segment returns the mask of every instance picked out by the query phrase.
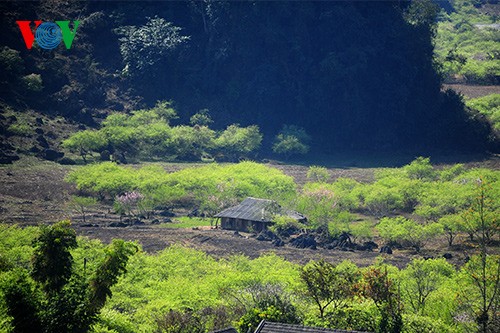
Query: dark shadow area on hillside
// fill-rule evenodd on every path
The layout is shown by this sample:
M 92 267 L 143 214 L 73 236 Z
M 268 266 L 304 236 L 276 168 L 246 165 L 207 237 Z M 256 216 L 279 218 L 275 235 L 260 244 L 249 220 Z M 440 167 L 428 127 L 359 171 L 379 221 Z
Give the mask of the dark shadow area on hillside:
M 404 153 L 365 151 L 363 152 L 342 152 L 331 154 L 309 154 L 305 157 L 298 157 L 292 158 L 287 161 L 277 160 L 270 160 L 270 164 L 282 164 L 302 166 L 309 166 L 314 165 L 323 166 L 329 168 L 339 168 L 344 169 L 357 168 L 401 167 L 408 164 L 419 156 L 430 157 L 431 161 L 433 165 L 463 163 L 472 164 L 479 163 L 483 166 L 494 169 L 500 168 L 500 157 L 495 154 L 480 153 L 472 154 L 449 153 L 431 154 Z

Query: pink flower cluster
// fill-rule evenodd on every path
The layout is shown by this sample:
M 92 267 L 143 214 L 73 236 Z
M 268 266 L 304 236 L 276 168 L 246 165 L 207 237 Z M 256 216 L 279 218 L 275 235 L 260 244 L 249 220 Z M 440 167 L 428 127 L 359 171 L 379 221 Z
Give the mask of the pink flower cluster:
M 116 198 L 117 202 L 121 204 L 122 205 L 128 206 L 136 204 L 142 199 L 145 197 L 140 193 L 136 191 L 131 191 L 133 192 L 126 192 L 122 195 Z

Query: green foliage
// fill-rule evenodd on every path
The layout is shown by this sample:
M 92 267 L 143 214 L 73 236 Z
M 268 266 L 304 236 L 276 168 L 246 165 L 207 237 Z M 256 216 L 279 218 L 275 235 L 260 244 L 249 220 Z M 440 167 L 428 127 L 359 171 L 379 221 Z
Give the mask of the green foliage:
M 169 121 L 177 117 L 176 112 L 172 107 L 171 102 L 159 101 L 153 108 L 145 110 L 136 110 L 129 115 L 121 113 L 110 114 L 102 123 L 102 128 L 96 131 L 92 130 L 87 130 L 75 133 L 63 142 L 63 147 L 73 152 L 78 152 L 86 163 L 86 157 L 94 152 L 102 152 L 107 150 L 115 160 L 126 163 L 128 158 L 151 159 L 157 158 L 161 159 L 198 160 L 206 158 L 211 158 L 211 154 L 230 160 L 247 157 L 256 152 L 260 147 L 262 136 L 257 126 L 240 127 L 236 125 L 229 126 L 226 130 L 219 134 L 207 126 L 212 122 L 207 110 L 202 110 L 191 118 L 192 126 L 182 125 L 170 126 Z
M 284 155 L 286 159 L 293 155 L 302 154 L 306 154 L 309 150 L 309 143 L 311 139 L 304 129 L 294 125 L 284 125 L 281 131 L 276 135 L 274 143 L 272 147 L 273 152 Z
M 37 333 L 42 332 L 41 321 L 39 315 L 40 308 L 39 299 L 39 295 L 36 290 L 33 281 L 29 279 L 27 272 L 23 270 L 13 270 L 8 273 L 1 276 L 0 285 L 0 291 L 7 309 L 6 314 L 11 317 L 10 324 L 12 332 L 26 333 L 30 332 Z
M 178 159 L 185 160 L 200 160 L 202 156 L 212 149 L 214 146 L 215 132 L 207 127 L 205 126 L 197 126 L 193 127 L 185 126 L 176 126 L 171 129 L 171 135 L 168 141 L 167 146 L 171 147 L 173 153 Z
M 432 318 L 415 314 L 403 314 L 403 318 L 404 324 L 402 332 L 405 333 L 418 333 L 422 332 L 437 333 L 451 333 L 457 331 L 451 325 L 447 325 L 439 320 Z
M 77 246 L 76 239 L 76 232 L 70 228 L 70 221 L 63 221 L 50 226 L 42 226 L 40 229 L 40 234 L 34 242 L 33 268 L 32 275 L 35 281 L 39 282 L 47 293 L 58 293 L 64 285 L 68 282 L 72 274 L 71 269 L 73 262 L 70 250 Z
M 82 214 L 83 221 L 85 224 L 86 220 L 86 216 L 85 214 L 87 210 L 88 209 L 96 205 L 97 203 L 97 199 L 92 197 L 88 197 L 76 196 L 72 195 L 70 204 L 75 211 Z
M 401 274 L 401 287 L 402 293 L 406 300 L 405 304 L 409 304 L 412 311 L 416 314 L 424 315 L 428 314 L 426 310 L 426 306 L 433 293 L 437 291 L 443 284 L 453 276 L 454 272 L 453 267 L 442 258 L 440 259 L 427 260 L 423 259 L 414 259 Z
M 455 239 L 459 232 L 466 230 L 463 220 L 462 216 L 459 214 L 455 214 L 451 215 L 445 215 L 439 219 L 438 223 L 442 225 L 444 233 L 446 234 L 448 241 L 448 246 L 452 246 Z
M 194 126 L 198 125 L 199 126 L 207 126 L 214 122 L 213 121 L 211 117 L 208 109 L 203 109 L 192 116 L 191 116 L 190 120 L 190 124 Z
M 455 10 L 448 14 L 443 11 L 438 25 L 437 36 L 435 42 L 436 47 L 435 52 L 439 60 L 442 64 L 442 71 L 448 81 L 453 81 L 457 79 L 462 80 L 474 84 L 496 84 L 498 79 L 498 75 L 500 68 L 498 57 L 498 49 L 497 45 L 500 33 L 497 29 L 487 27 L 488 24 L 495 23 L 495 18 L 493 14 L 484 15 L 484 12 L 480 13 L 471 1 L 454 1 L 452 4 Z
M 254 125 L 246 127 L 241 127 L 237 124 L 232 124 L 225 129 L 215 141 L 216 146 L 220 154 L 221 154 L 226 158 L 233 161 L 240 157 L 247 157 L 250 153 L 259 149 L 262 141 L 262 135 L 259 130 L 258 126 Z
M 349 232 L 356 242 L 357 239 L 358 240 L 371 240 L 373 237 L 373 225 L 371 222 L 367 221 L 360 221 L 362 222 L 353 223 L 349 225 Z
M 20 55 L 19 51 L 12 49 L 4 45 L 0 51 L 0 64 L 2 72 L 6 72 L 10 76 L 15 76 L 20 73 L 24 71 L 24 63 L 23 59 Z
M 355 265 L 349 262 L 344 262 L 336 266 L 322 260 L 317 262 L 311 262 L 302 269 L 301 274 L 301 279 L 305 286 L 304 293 L 314 304 L 318 309 L 320 318 L 324 318 L 325 311 L 331 304 L 334 309 L 343 307 L 348 299 L 354 295 L 354 286 L 360 277 L 358 269 Z
M 7 130 L 11 133 L 17 135 L 27 137 L 33 134 L 33 130 L 30 124 L 25 121 L 19 121 L 10 125 Z
M 183 217 L 178 217 L 171 223 L 165 223 L 160 225 L 160 226 L 168 228 L 193 228 L 207 226 L 212 226 L 214 223 L 214 219 L 210 218 L 205 218 L 193 217 L 181 216 Z
M 82 252 L 78 253 L 76 234 L 67 221 L 63 221 L 49 226 L 39 227 L 39 233 L 33 241 L 33 254 L 31 262 L 31 267 L 25 268 L 20 265 L 16 267 L 7 267 L 7 271 L 0 273 L 0 315 L 7 316 L 7 321 L 2 318 L 2 322 L 8 322 L 9 330 L 15 332 L 87 332 L 89 328 L 97 319 L 97 315 L 104 304 L 107 297 L 111 295 L 110 287 L 116 283 L 119 276 L 123 274 L 129 256 L 133 253 L 130 249 L 130 244 L 120 240 L 105 248 L 105 254 L 101 260 L 90 260 L 89 265 L 92 269 L 89 277 L 87 276 L 86 257 L 81 257 Z M 76 253 L 81 262 L 75 261 L 71 252 Z M 86 256 L 96 252 L 94 248 L 89 251 L 84 251 Z M 19 232 L 19 240 L 23 240 L 23 233 Z M 11 228 L 10 232 L 17 232 Z
M 43 83 L 41 75 L 33 73 L 23 76 L 21 80 L 24 87 L 28 90 L 34 92 L 39 92 L 43 90 Z
M 419 157 L 413 161 L 408 165 L 402 168 L 407 174 L 410 179 L 414 179 L 425 180 L 430 181 L 435 179 L 437 175 L 435 171 L 430 162 L 430 158 Z
M 404 246 L 409 246 L 414 248 L 418 252 L 422 246 L 423 247 L 428 240 L 443 232 L 442 226 L 438 223 L 421 224 L 409 219 L 403 217 L 389 218 L 386 217 L 381 219 L 379 224 L 376 227 L 381 237 L 387 242 L 397 242 Z
M 500 94 L 492 94 L 487 96 L 479 97 L 474 99 L 470 99 L 466 101 L 466 105 L 471 108 L 476 110 L 485 115 L 489 119 L 493 126 L 495 130 L 500 131 Z
M 0 224 L 0 272 L 4 272 L 16 267 L 28 268 L 31 257 L 33 253 L 32 243 L 38 233 L 38 229 L 33 227 L 21 228 L 15 225 L 10 225 Z
M 108 144 L 108 140 L 103 132 L 99 131 L 89 130 L 83 130 L 85 131 L 78 132 L 74 134 L 67 139 L 62 142 L 62 146 L 72 152 L 76 152 L 80 154 L 85 163 L 86 161 L 86 156 L 93 152 L 93 151 L 98 152 L 104 149 Z
M 120 38 L 120 49 L 125 65 L 124 73 L 134 75 L 139 75 L 144 71 L 152 71 L 162 59 L 171 55 L 171 52 L 187 41 L 189 37 L 180 35 L 181 28 L 177 27 L 161 18 L 150 18 L 146 24 L 142 26 L 127 26 L 117 29 L 117 32 L 125 37 Z
M 363 274 L 363 279 L 359 287 L 360 294 L 364 297 L 373 300 L 380 314 L 380 320 L 377 325 L 377 332 L 383 333 L 387 332 L 392 333 L 401 333 L 403 326 L 402 309 L 402 305 L 399 293 L 394 282 L 388 275 L 387 269 L 384 270 L 376 267 L 369 267 Z
M 330 176 L 327 169 L 325 167 L 315 166 L 310 166 L 307 173 L 307 178 L 309 181 L 316 182 L 326 182 L 329 180 Z

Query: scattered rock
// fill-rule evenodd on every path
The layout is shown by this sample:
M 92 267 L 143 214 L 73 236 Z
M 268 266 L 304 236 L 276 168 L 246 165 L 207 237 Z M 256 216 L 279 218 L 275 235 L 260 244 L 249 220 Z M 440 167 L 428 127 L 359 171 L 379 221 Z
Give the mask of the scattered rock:
M 434 256 L 424 256 L 424 260 L 434 259 Z
M 35 131 L 37 134 L 43 135 L 44 133 L 43 129 L 39 128 L 36 128 Z
M 36 139 L 39 144 L 44 148 L 49 148 L 49 144 L 48 142 L 43 135 L 38 135 Z
M 234 237 L 243 238 L 243 236 L 237 231 L 236 230 L 233 234 Z
M 20 157 L 16 155 L 4 155 L 0 153 L 0 164 L 10 164 L 20 159 Z
M 272 241 L 272 244 L 277 247 L 281 247 L 285 245 L 285 243 L 282 239 L 278 238 L 276 238 L 276 239 Z
M 46 136 L 47 136 L 52 139 L 57 139 L 58 136 L 52 131 L 48 131 L 50 132 L 47 132 Z
M 80 224 L 80 227 L 99 227 L 99 225 L 97 224 L 86 223 L 84 224 Z
M 34 153 L 39 153 L 41 151 L 40 148 L 39 148 L 36 146 L 32 146 L 29 150 L 29 152 Z
M 154 225 L 160 224 L 160 223 L 159 219 L 155 219 L 151 221 L 151 224 Z
M 393 252 L 391 247 L 389 246 L 383 246 L 382 248 L 381 246 L 380 253 L 392 254 Z
M 272 231 L 268 230 L 263 230 L 257 235 L 256 239 L 260 241 L 272 241 L 278 238 Z
M 363 245 L 367 250 L 368 251 L 373 251 L 373 250 L 378 248 L 378 244 L 376 244 L 376 243 L 372 241 L 367 241 L 369 242 L 364 242 Z
M 114 227 L 123 228 L 128 226 L 128 224 L 121 222 L 113 222 L 108 225 L 110 227 Z
M 302 234 L 290 241 L 290 244 L 298 248 L 305 248 L 316 249 L 317 243 L 313 235 L 307 234 Z
M 162 218 L 162 223 L 171 223 L 172 221 L 172 219 L 168 218 L 164 218 L 163 220 Z
M 57 162 L 62 165 L 74 165 L 77 163 L 74 160 L 68 157 L 62 157 L 64 158 L 60 158 Z
M 46 149 L 43 153 L 44 158 L 50 161 L 55 161 L 64 157 L 64 153 L 51 149 Z
M 453 255 L 450 253 L 444 253 L 443 256 L 443 258 L 448 259 L 448 260 L 453 258 Z
M 35 119 L 36 123 L 36 124 L 40 125 L 44 125 L 42 124 L 44 123 L 42 118 L 40 117 L 38 117 Z
M 109 161 L 111 157 L 111 153 L 107 150 L 103 150 L 105 151 L 100 152 L 100 160 L 103 161 Z
M 165 217 L 175 217 L 176 215 L 175 213 L 170 210 L 164 210 L 160 212 L 159 215 Z

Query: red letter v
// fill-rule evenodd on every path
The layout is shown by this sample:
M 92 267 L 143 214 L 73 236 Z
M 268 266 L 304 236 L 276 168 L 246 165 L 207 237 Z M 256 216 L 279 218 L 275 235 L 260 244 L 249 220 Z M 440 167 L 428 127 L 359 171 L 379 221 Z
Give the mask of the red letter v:
M 21 31 L 22 35 L 23 38 L 26 45 L 27 49 L 31 49 L 32 46 L 35 38 L 34 34 L 31 29 L 30 26 L 31 21 L 16 21 Z M 43 22 L 41 21 L 34 21 L 35 23 L 35 29 Z

